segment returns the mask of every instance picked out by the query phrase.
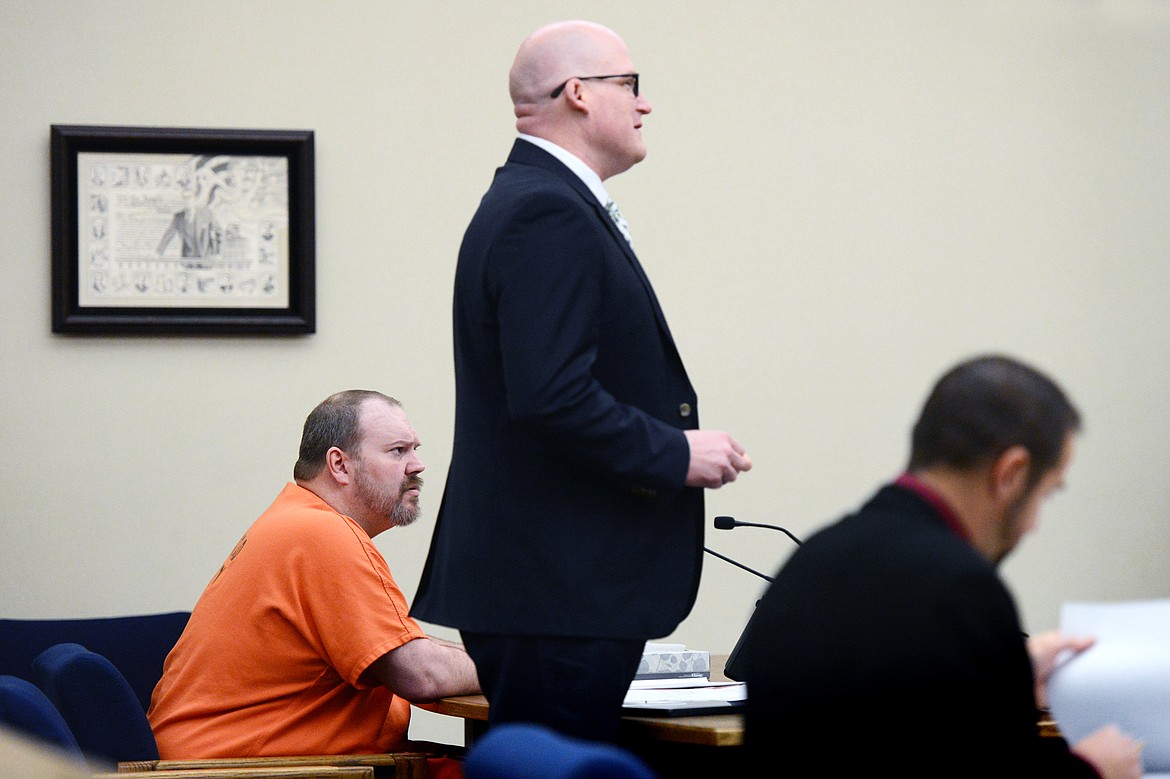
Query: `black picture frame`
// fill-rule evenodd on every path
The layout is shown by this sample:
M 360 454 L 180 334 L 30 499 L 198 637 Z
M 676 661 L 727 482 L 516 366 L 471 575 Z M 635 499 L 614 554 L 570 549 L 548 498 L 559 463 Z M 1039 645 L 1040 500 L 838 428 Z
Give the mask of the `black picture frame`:
M 165 335 L 258 334 L 303 334 L 315 332 L 315 241 L 314 136 L 312 131 L 51 125 L 52 330 L 56 333 Z

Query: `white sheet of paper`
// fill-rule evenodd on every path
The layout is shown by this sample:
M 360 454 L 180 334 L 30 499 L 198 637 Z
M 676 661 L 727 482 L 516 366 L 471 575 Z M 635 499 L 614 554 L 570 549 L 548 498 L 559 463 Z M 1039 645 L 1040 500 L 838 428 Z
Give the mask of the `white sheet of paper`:
M 747 695 L 746 686 L 743 682 L 712 682 L 700 679 L 684 686 L 676 686 L 655 689 L 643 688 L 638 689 L 632 688 L 626 694 L 624 705 L 652 704 L 678 702 L 723 701 L 733 701 L 746 700 Z
M 1050 677 L 1048 688 L 1050 712 L 1071 745 L 1107 724 L 1115 724 L 1124 732 L 1145 742 L 1143 764 L 1147 774 L 1170 771 L 1170 599 L 1108 603 L 1067 602 L 1062 609 L 1061 632 L 1075 636 L 1092 636 L 1096 638 L 1094 646 L 1064 663 Z

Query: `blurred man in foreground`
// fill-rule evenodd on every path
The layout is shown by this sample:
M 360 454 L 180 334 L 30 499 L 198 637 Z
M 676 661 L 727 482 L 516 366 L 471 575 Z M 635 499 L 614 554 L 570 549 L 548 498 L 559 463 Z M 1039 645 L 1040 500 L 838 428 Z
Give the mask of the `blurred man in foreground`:
M 1093 641 L 1051 633 L 1026 639 L 1012 598 L 995 567 L 1035 525 L 1042 501 L 1063 485 L 1081 421 L 1078 413 L 1054 381 L 1008 357 L 988 356 L 962 363 L 943 376 L 932 391 L 915 426 L 907 472 L 881 490 L 857 512 L 808 539 L 784 565 L 757 608 L 744 651 L 749 697 L 745 739 L 752 754 L 827 767 L 841 775 L 869 775 L 884 770 L 900 777 L 1036 776 L 1135 779 L 1141 775 L 1140 746 L 1111 726 L 1070 747 L 1062 739 L 1040 735 L 1038 724 L 1045 683 L 1061 653 L 1084 651 Z

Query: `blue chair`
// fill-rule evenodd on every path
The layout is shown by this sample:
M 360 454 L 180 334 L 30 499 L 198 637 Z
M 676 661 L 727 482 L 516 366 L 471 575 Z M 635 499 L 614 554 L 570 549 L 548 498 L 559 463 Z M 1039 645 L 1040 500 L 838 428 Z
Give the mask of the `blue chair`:
M 148 709 L 153 688 L 161 677 L 163 662 L 187 624 L 190 611 L 112 617 L 46 620 L 36 619 L 0 619 L 0 673 L 32 681 L 31 665 L 34 658 L 49 647 L 62 643 L 80 644 L 109 659 L 120 671 L 133 689 L 144 712 Z
M 81 766 L 86 764 L 77 741 L 63 718 L 43 692 L 29 681 L 10 675 L 0 675 L 0 722 L 57 750 L 73 760 Z
M 120 671 L 106 658 L 78 644 L 64 643 L 48 648 L 33 660 L 33 674 L 37 684 L 61 714 L 86 756 L 106 759 L 113 762 L 159 760 L 159 753 L 146 714 L 132 688 Z
M 635 755 L 617 746 L 575 739 L 557 733 L 548 728 L 533 724 L 510 723 L 492 726 L 469 750 L 463 767 L 466 779 L 657 779 L 652 770 Z
M 152 770 L 168 763 L 177 770 L 180 763 L 184 778 L 195 776 L 195 771 L 233 769 L 242 777 L 262 777 L 274 774 L 292 777 L 317 771 L 316 776 L 327 771 L 338 773 L 344 770 L 379 767 L 379 775 L 393 767 L 387 777 L 425 776 L 427 755 L 416 752 L 390 753 L 369 756 L 361 755 L 284 756 L 247 758 L 221 758 L 162 761 L 147 717 L 126 680 L 108 659 L 78 644 L 64 643 L 49 648 L 33 660 L 33 675 L 44 694 L 59 711 L 94 771 L 109 770 L 97 760 L 143 766 L 129 768 L 130 772 Z

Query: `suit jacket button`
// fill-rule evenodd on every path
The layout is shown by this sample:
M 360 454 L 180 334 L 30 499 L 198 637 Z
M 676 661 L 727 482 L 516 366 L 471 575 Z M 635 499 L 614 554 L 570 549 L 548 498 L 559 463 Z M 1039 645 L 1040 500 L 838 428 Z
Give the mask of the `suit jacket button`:
M 679 405 L 679 413 L 680 417 L 686 418 L 691 416 L 692 412 L 692 408 L 691 404 L 684 402 Z

